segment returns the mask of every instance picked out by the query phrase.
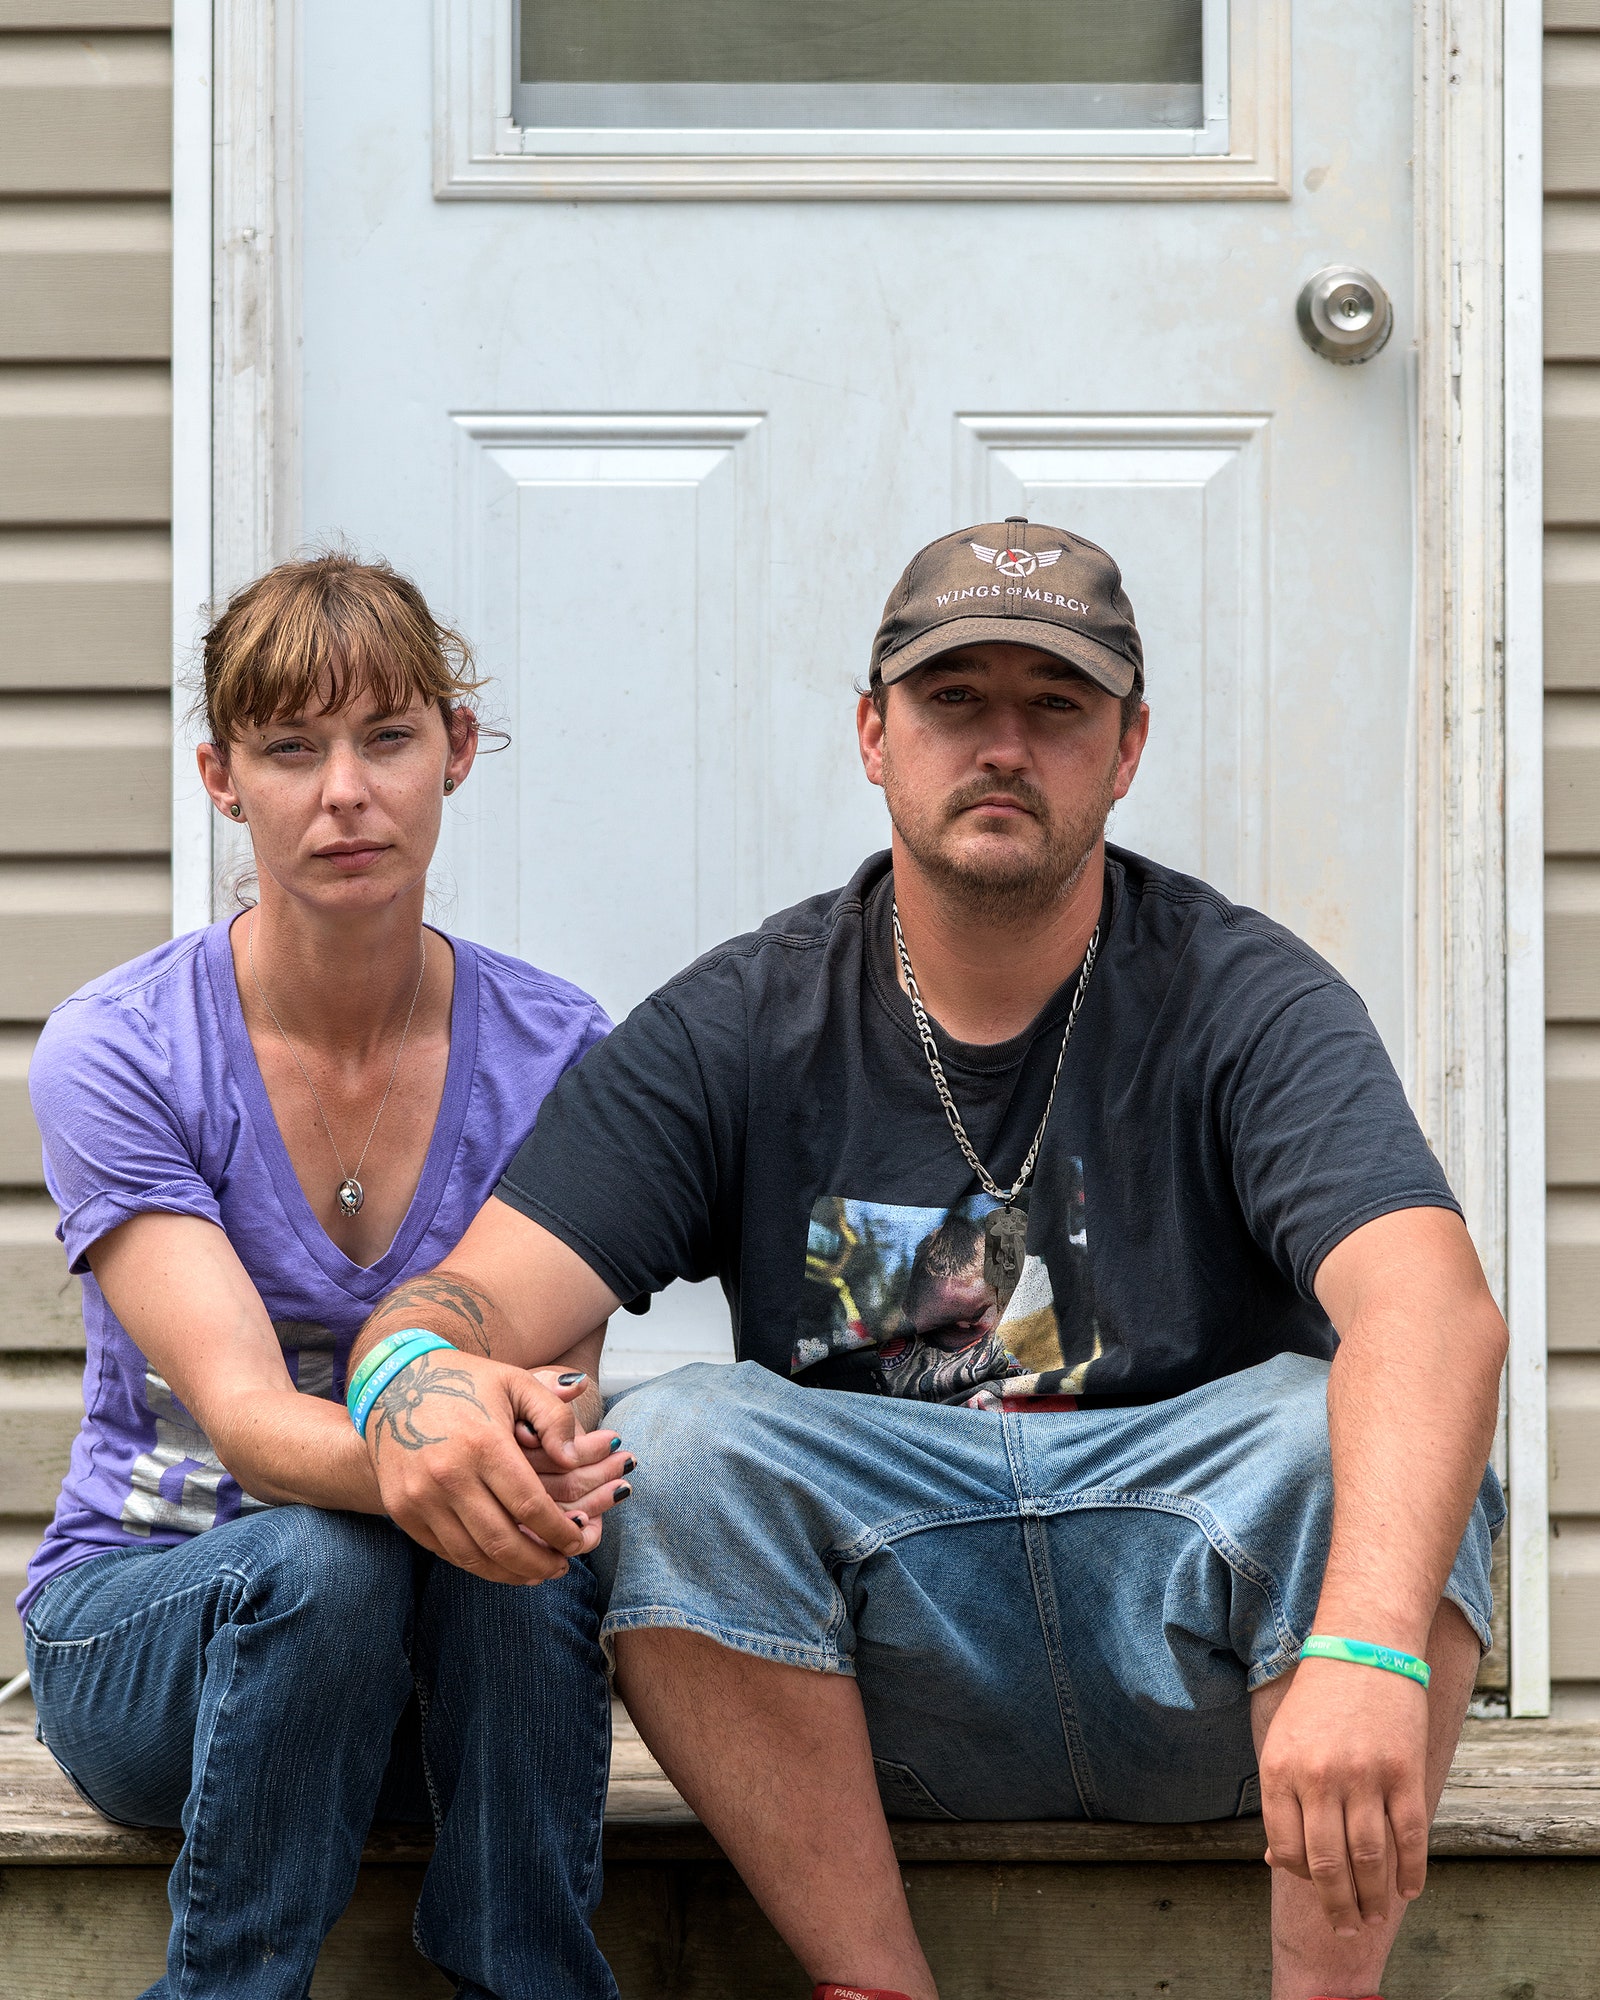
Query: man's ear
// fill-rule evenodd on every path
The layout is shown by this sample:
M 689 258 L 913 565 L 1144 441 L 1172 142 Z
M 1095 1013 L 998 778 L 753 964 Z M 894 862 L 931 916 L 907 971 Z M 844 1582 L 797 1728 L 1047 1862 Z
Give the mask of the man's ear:
M 884 747 L 885 718 L 871 692 L 859 696 L 857 715 L 858 743 L 863 768 L 869 782 L 881 788 Z
M 1150 719 L 1149 703 L 1142 703 L 1137 719 L 1121 736 L 1113 798 L 1118 801 L 1126 796 L 1132 785 L 1148 738 Z

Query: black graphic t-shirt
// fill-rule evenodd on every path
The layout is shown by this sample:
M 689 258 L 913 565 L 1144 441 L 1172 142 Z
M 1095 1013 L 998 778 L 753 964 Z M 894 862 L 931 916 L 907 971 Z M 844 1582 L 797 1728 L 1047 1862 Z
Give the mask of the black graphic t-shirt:
M 559 1081 L 496 1192 L 570 1245 L 635 1310 L 675 1278 L 719 1278 L 731 1305 L 737 1354 L 809 1383 L 986 1407 L 1027 1398 L 1089 1404 L 1153 1402 L 1288 1351 L 1331 1356 L 1336 1337 L 1311 1288 L 1323 1256 L 1365 1221 L 1410 1206 L 1458 1207 L 1360 999 L 1326 962 L 1281 927 L 1191 878 L 1110 847 L 1100 946 L 1024 1207 L 1027 1237 L 1010 1251 L 944 1117 L 893 962 L 890 857 L 873 856 L 844 889 L 812 899 L 708 954 L 649 998 Z M 976 1153 L 1001 1187 L 1014 1181 L 1045 1108 L 1075 976 L 1018 1038 L 992 1046 L 961 1045 L 933 1026 L 951 1089 Z

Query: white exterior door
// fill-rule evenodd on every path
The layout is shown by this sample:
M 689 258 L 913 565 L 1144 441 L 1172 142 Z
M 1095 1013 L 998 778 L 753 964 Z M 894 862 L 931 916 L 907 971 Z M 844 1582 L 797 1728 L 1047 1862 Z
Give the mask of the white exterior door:
M 1032 0 L 834 0 L 798 14 L 761 0 L 681 0 L 671 9 L 588 0 L 438 0 L 431 44 L 424 11 L 355 0 L 304 12 L 300 251 L 302 526 L 395 559 L 475 642 L 511 747 L 483 760 L 450 818 L 438 879 L 444 923 L 578 980 L 618 1015 L 695 954 L 796 898 L 841 881 L 887 829 L 855 758 L 852 700 L 886 591 L 915 547 L 952 527 L 1020 511 L 1100 540 L 1121 562 L 1145 642 L 1153 726 L 1147 761 L 1112 833 L 1294 925 L 1353 979 L 1405 1067 L 1410 949 L 1412 26 L 1407 10 L 1301 0 L 1289 46 L 1288 0 L 1161 0 L 1141 9 Z M 1334 366 L 1301 340 L 1294 301 L 1310 272 L 1343 261 L 1368 268 L 1393 297 L 1395 335 L 1365 366 Z M 613 1329 L 611 1366 L 623 1376 L 728 1348 L 722 1301 L 687 1295 Z

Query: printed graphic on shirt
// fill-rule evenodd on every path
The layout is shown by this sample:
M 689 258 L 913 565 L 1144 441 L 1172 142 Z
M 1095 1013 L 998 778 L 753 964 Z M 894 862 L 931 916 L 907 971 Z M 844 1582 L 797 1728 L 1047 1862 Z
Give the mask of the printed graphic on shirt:
M 148 1369 L 145 1376 L 145 1398 L 155 1420 L 154 1448 L 137 1456 L 131 1469 L 130 1488 L 121 1511 L 120 1526 L 130 1534 L 143 1537 L 157 1530 L 199 1534 L 217 1525 L 224 1499 L 224 1485 L 238 1492 L 207 1437 L 161 1375 Z M 238 1512 L 259 1510 L 266 1504 L 239 1491 Z
M 1029 1215 L 1029 1190 L 1017 1201 L 1018 1220 L 1000 1219 L 1001 1205 L 986 1195 L 972 1196 L 950 1209 L 895 1205 L 831 1196 L 819 1198 L 811 1210 L 801 1311 L 790 1358 L 790 1374 L 800 1376 L 834 1357 L 873 1349 L 886 1391 L 897 1396 L 989 1409 L 1012 1397 L 1075 1397 L 1086 1389 L 1089 1371 L 1102 1354 L 1088 1261 L 1082 1160 L 1064 1160 L 1066 1187 Z

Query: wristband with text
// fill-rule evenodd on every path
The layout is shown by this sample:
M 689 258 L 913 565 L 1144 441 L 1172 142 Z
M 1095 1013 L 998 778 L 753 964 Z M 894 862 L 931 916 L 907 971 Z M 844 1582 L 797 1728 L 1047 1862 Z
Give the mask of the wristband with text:
M 1302 1645 L 1301 1657 L 1333 1660 L 1375 1668 L 1411 1679 L 1424 1688 L 1429 1685 L 1432 1671 L 1425 1661 L 1411 1654 L 1367 1642 L 1314 1633 Z
M 416 1327 L 399 1330 L 381 1339 L 368 1353 L 354 1371 L 348 1382 L 346 1396 L 347 1406 L 352 1409 L 373 1372 L 404 1345 L 429 1335 L 431 1330 Z
M 353 1395 L 348 1404 L 352 1422 L 358 1433 L 365 1439 L 367 1421 L 375 1404 L 391 1382 L 415 1361 L 436 1350 L 455 1351 L 453 1343 L 433 1333 L 414 1333 L 411 1338 L 387 1355 L 377 1367 L 368 1372 L 359 1392 Z

